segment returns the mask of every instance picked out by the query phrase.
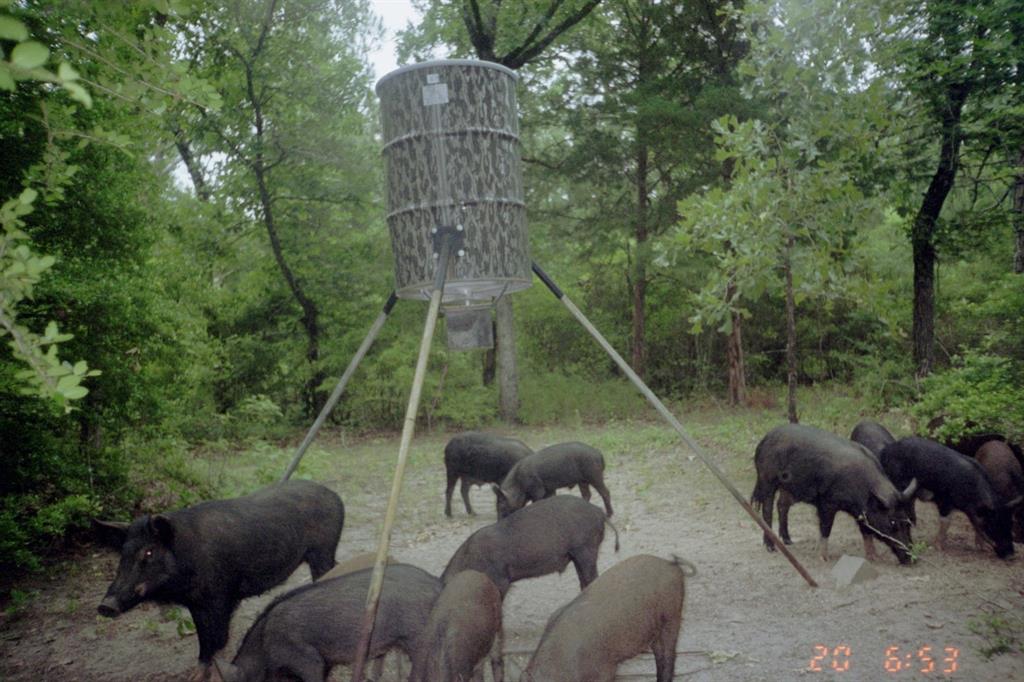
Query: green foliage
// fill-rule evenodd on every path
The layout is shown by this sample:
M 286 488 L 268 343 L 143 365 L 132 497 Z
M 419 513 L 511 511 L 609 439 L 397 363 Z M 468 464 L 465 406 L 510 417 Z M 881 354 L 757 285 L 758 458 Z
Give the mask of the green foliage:
M 967 621 L 968 630 L 979 636 L 985 641 L 978 651 L 987 659 L 1001 654 L 1012 653 L 1018 653 L 1024 651 L 1024 622 L 1019 614 L 998 612 L 989 612 Z
M 611 419 L 626 419 L 650 414 L 646 401 L 625 378 L 614 378 L 595 380 L 567 370 L 525 375 L 522 379 L 520 389 L 520 418 L 524 424 L 533 426 L 566 423 L 581 425 L 586 422 L 599 422 Z
M 968 350 L 955 359 L 953 366 L 946 370 L 934 373 L 923 381 L 920 399 L 912 408 L 912 413 L 922 425 L 941 417 L 942 421 L 932 435 L 939 440 L 952 439 L 977 431 L 989 431 L 1005 434 L 1011 441 L 1020 442 L 1024 437 L 1024 368 L 1004 357 L 990 355 L 982 351 Z

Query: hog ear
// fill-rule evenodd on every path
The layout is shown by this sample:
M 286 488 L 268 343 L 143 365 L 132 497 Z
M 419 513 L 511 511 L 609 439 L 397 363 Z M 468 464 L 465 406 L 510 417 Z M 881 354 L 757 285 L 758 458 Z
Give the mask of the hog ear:
M 910 482 L 905 490 L 900 493 L 900 495 L 903 501 L 911 500 L 918 487 L 918 482 L 916 478 L 913 478 Z
M 92 519 L 92 527 L 93 533 L 97 540 L 102 544 L 117 550 L 121 549 L 126 539 L 129 524 L 121 522 L 102 521 L 97 519 Z
M 172 521 L 166 515 L 155 515 L 150 517 L 149 524 L 150 531 L 160 543 L 168 547 L 172 547 L 175 533 Z

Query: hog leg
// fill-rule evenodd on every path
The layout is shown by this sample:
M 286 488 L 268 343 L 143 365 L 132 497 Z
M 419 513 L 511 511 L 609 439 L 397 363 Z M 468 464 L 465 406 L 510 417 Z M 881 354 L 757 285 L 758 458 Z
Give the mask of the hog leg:
M 974 530 L 975 538 L 975 545 L 976 549 L 983 550 L 992 548 L 994 545 L 988 536 L 984 529 L 982 519 L 974 513 L 965 512 Z
M 215 602 L 201 606 L 188 606 L 189 610 L 195 625 L 200 647 L 199 658 L 200 665 L 206 668 L 207 674 L 215 653 L 226 646 L 228 638 L 230 618 L 237 605 L 237 601 L 227 603 Z
M 791 545 L 792 543 L 789 533 L 788 524 L 788 516 L 789 510 L 795 501 L 792 495 L 784 489 L 779 491 L 779 496 L 777 504 L 777 508 L 779 516 L 779 531 L 780 539 L 787 545 Z
M 589 501 L 591 497 L 591 493 L 590 486 L 586 483 L 581 482 L 579 485 L 580 493 L 584 500 Z
M 332 547 L 320 546 L 322 547 L 312 547 L 305 553 L 304 560 L 310 569 L 312 580 L 316 581 L 336 565 Z
M 449 469 L 447 472 L 447 482 L 445 494 L 445 515 L 450 518 L 452 516 L 451 505 L 452 495 L 459 476 L 455 471 Z
M 676 646 L 682 619 L 676 618 L 663 624 L 660 632 L 652 644 L 652 652 L 655 658 L 657 682 L 671 682 L 674 678 L 674 669 L 676 658 Z
M 493 682 L 503 682 L 504 674 L 504 662 L 503 658 L 504 644 L 504 632 L 503 627 L 499 626 L 490 652 L 490 659 Z
M 943 516 L 940 515 L 938 532 L 935 539 L 935 544 L 940 550 L 945 551 L 946 547 L 946 539 L 950 523 L 950 518 L 948 514 Z
M 862 530 L 862 536 L 865 554 L 865 558 L 870 561 L 873 562 L 877 561 L 877 556 L 874 543 L 873 538 L 869 533 Z
M 610 499 L 609 491 L 602 481 L 594 481 L 593 486 L 597 491 L 603 500 L 606 511 L 606 515 L 610 518 L 613 514 L 613 511 Z
M 374 682 L 378 682 L 382 681 L 383 669 L 386 655 L 381 655 L 373 659 L 368 677 L 368 679 Z M 400 673 L 398 678 L 401 679 Z
M 772 516 L 775 502 L 775 496 L 776 488 L 771 487 L 767 492 L 763 500 L 761 500 L 762 511 L 762 515 L 766 525 L 770 528 L 773 522 Z M 763 535 L 763 542 L 766 548 L 770 552 L 775 552 L 775 547 L 769 534 L 766 531 Z
M 829 562 L 828 547 L 828 542 L 835 516 L 838 510 L 836 507 L 829 505 L 823 505 L 818 509 L 820 534 L 821 536 L 819 545 L 820 549 L 821 559 L 825 562 Z
M 461 483 L 461 495 L 468 515 L 475 515 L 470 503 L 469 494 L 470 488 L 472 484 L 472 481 L 463 476 Z
M 570 554 L 570 558 L 573 563 L 578 575 L 581 590 L 583 589 L 597 578 L 598 572 L 596 567 L 597 563 L 598 547 L 590 548 L 588 547 L 575 550 Z

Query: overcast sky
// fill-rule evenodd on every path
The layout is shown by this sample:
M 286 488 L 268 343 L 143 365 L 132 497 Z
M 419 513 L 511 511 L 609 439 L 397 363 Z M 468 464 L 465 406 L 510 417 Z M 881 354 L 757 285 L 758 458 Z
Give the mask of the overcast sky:
M 412 6 L 410 0 L 371 0 L 371 5 L 374 12 L 381 17 L 385 30 L 385 35 L 383 43 L 380 49 L 370 54 L 370 61 L 374 68 L 377 80 L 397 67 L 395 33 L 400 30 L 405 28 L 408 22 L 417 23 L 419 15 Z

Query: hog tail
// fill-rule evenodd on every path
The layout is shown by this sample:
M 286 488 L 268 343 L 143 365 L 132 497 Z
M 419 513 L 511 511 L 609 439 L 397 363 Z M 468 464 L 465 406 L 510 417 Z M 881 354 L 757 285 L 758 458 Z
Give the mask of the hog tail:
M 617 552 L 620 550 L 619 535 L 617 529 L 613 523 L 606 517 L 605 517 L 604 521 L 613 531 L 615 535 L 615 540 L 614 551 Z
M 685 577 L 694 577 L 697 573 L 696 567 L 690 562 L 672 553 L 672 563 L 680 567 L 681 570 Z

